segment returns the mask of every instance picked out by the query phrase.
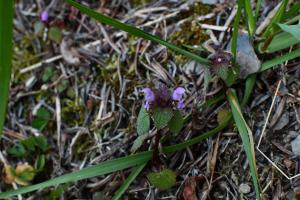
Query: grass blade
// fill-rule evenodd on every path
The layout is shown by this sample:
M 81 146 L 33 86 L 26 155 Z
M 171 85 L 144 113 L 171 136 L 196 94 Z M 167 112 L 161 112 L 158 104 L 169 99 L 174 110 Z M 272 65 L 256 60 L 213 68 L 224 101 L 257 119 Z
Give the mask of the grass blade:
M 245 1 L 241 0 L 238 0 L 238 4 L 237 13 L 234 20 L 233 28 L 234 28 L 232 36 L 232 40 L 231 51 L 233 55 L 234 63 L 235 63 L 237 51 L 237 39 L 239 27 L 239 24 L 241 15 L 241 11 L 243 6 L 243 2 Z
M 65 183 L 72 182 L 93 177 L 103 175 L 120 170 L 138 165 L 142 165 L 149 161 L 152 157 L 152 151 L 143 152 L 125 157 L 106 161 L 97 165 L 85 168 L 79 171 L 67 174 L 44 182 L 37 184 L 25 187 L 20 188 L 16 190 L 0 193 L 0 199 L 7 198 L 13 196 L 30 192 L 47 187 Z M 183 149 L 189 146 L 196 144 L 209 137 L 210 137 L 224 129 L 228 125 L 231 120 L 232 116 L 228 115 L 220 125 L 213 129 L 205 133 L 194 138 L 178 144 L 165 147 L 161 150 L 165 153 L 173 153 Z
M 201 57 L 195 54 L 185 50 L 175 45 L 163 40 L 160 38 L 156 36 L 143 31 L 135 27 L 121 22 L 110 17 L 106 16 L 76 2 L 72 0 L 66 0 L 67 4 L 68 3 L 82 12 L 95 19 L 100 22 L 104 23 L 129 33 L 135 36 L 149 40 L 160 44 L 165 46 L 170 49 L 182 54 L 202 64 L 208 64 L 208 60 Z
M 262 72 L 270 68 L 280 64 L 286 61 L 293 59 L 297 57 L 300 57 L 300 49 L 297 49 L 293 51 L 283 55 L 279 57 L 277 57 L 271 60 L 264 62 L 261 67 L 260 72 Z
M 299 12 L 300 8 L 300 2 L 298 2 L 295 4 L 284 14 L 283 19 L 284 20 L 288 19 L 290 17 Z
M 263 34 L 264 37 L 267 38 L 271 35 L 275 33 L 276 30 L 274 30 L 279 28 L 275 26 L 277 25 L 276 24 L 280 22 L 281 22 L 282 19 L 284 15 L 288 1 L 289 0 L 283 0 L 281 3 L 280 7 L 272 19 L 269 25 L 266 30 Z
M 244 0 L 244 4 L 245 10 L 247 17 L 247 21 L 248 29 L 250 37 L 252 37 L 254 35 L 256 23 L 255 19 L 253 15 L 252 9 L 251 8 L 251 4 L 250 0 Z
M 131 173 L 127 178 L 123 184 L 121 186 L 116 192 L 114 196 L 113 195 L 112 200 L 116 200 L 120 199 L 123 194 L 127 189 L 129 186 L 133 181 L 140 173 L 144 168 L 146 166 L 147 162 L 145 163 L 135 167 Z
M 10 1 L 0 1 L 0 100 L 1 98 L 0 105 L 0 137 L 2 134 L 2 130 L 4 125 L 7 102 L 8 98 L 9 86 L 11 74 L 12 47 L 12 33 L 13 25 L 12 27 L 13 13 L 13 5 L 14 1 L 8 0 Z
M 102 175 L 120 170 L 138 165 L 143 164 L 150 160 L 152 156 L 152 151 L 147 151 L 149 152 L 144 152 L 133 155 L 104 162 L 100 164 L 93 166 L 87 167 L 79 171 L 71 173 L 37 184 L 25 187 L 19 188 L 21 189 L 0 193 L 0 198 L 7 198 L 12 196 L 29 192 L 47 187 L 56 185 L 73 181 L 76 181 Z
M 241 105 L 241 107 L 244 107 L 247 103 L 251 95 L 256 82 L 256 74 L 252 74 L 246 79 L 246 83 L 244 95 Z
M 227 96 L 231 107 L 234 119 L 240 134 L 249 164 L 250 168 L 250 171 L 255 189 L 256 193 L 256 199 L 260 200 L 261 199 L 260 194 L 260 190 L 256 168 L 256 162 L 254 148 L 254 144 L 252 134 L 252 132 L 248 126 L 244 118 L 243 117 L 238 101 L 232 89 L 227 90 Z

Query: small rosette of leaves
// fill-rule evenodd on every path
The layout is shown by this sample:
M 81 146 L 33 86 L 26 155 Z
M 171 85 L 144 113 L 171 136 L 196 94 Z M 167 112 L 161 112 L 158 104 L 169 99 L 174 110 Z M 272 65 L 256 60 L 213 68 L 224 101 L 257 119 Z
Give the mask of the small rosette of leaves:
M 210 71 L 212 74 L 216 75 L 222 79 L 226 82 L 228 78 L 229 72 L 231 70 L 231 63 L 232 57 L 231 53 L 221 50 L 217 50 L 216 52 L 208 57 L 211 62 Z
M 183 125 L 183 117 L 180 111 L 184 108 L 183 97 L 185 90 L 184 88 L 180 87 L 175 88 L 172 93 L 165 85 L 160 85 L 158 89 L 144 88 L 142 91 L 145 97 L 145 102 L 139 113 L 137 121 L 137 129 L 138 135 L 142 135 L 147 133 L 150 128 L 150 117 L 153 121 L 154 126 L 158 129 L 162 129 L 168 127 L 170 131 L 174 133 L 178 133 L 181 129 Z

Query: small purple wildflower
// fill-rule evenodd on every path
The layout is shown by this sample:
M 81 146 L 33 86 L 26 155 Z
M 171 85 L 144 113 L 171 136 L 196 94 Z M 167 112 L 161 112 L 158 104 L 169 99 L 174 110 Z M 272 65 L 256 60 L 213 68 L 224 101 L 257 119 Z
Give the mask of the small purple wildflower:
M 150 106 L 150 102 L 151 103 L 155 100 L 155 96 L 153 91 L 149 88 L 145 88 L 141 91 L 144 93 L 145 97 L 145 103 L 144 108 L 147 110 L 149 110 Z
M 49 15 L 47 11 L 43 11 L 40 16 L 40 20 L 43 22 L 47 22 L 49 17 Z
M 177 107 L 178 109 L 182 109 L 184 108 L 184 104 L 182 98 L 185 92 L 185 89 L 182 87 L 178 87 L 173 91 L 172 98 L 174 101 L 178 101 Z

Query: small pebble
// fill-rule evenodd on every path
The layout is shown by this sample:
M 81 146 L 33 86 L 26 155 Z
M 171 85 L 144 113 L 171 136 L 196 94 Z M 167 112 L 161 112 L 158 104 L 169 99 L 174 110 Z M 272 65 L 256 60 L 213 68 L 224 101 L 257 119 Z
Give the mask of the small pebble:
M 240 192 L 244 194 L 248 194 L 251 190 L 250 186 L 248 184 L 242 183 L 241 185 L 240 183 L 239 190 Z

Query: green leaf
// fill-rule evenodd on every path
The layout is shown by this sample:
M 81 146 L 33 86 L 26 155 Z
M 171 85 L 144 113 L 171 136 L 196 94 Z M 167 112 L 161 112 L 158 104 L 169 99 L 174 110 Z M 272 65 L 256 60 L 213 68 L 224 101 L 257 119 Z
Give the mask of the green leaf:
M 53 67 L 49 66 L 47 67 L 46 67 L 43 73 L 43 74 L 42 78 L 43 82 L 47 82 L 49 79 L 50 81 L 50 79 L 54 74 Z
M 35 169 L 38 171 L 42 171 L 45 165 L 45 155 L 43 154 L 41 155 L 39 155 L 36 160 L 35 163 Z
M 51 115 L 48 110 L 42 107 L 37 111 L 37 116 L 35 118 L 32 122 L 32 127 L 33 127 L 41 131 L 45 128 L 48 123 L 49 119 L 50 121 Z
M 35 140 L 35 144 L 38 148 L 42 150 L 43 154 L 44 153 L 49 149 L 49 144 L 48 146 L 47 139 L 43 136 L 38 136 L 34 138 Z
M 21 141 L 21 144 L 25 146 L 24 147 L 28 150 L 33 151 L 35 151 L 35 145 L 36 147 L 35 142 L 35 136 L 32 136 L 26 139 Z
M 255 189 L 256 193 L 256 199 L 260 200 L 261 199 L 260 194 L 260 188 L 258 178 L 255 155 L 253 137 L 252 132 L 248 126 L 243 116 L 237 99 L 232 89 L 227 90 L 227 96 L 231 107 L 234 119 L 240 134 L 249 164 L 250 168 L 250 172 Z
M 66 0 L 67 3 L 78 9 L 83 13 L 84 13 L 100 22 L 110 25 L 118 29 L 122 30 L 131 34 L 135 36 L 149 40 L 153 42 L 155 42 L 165 46 L 170 49 L 182 54 L 200 63 L 204 64 L 208 64 L 208 60 L 201 57 L 195 54 L 178 47 L 175 45 L 163 40 L 160 38 L 143 31 L 142 30 L 130 25 L 128 25 L 119 21 L 104 15 L 93 10 L 76 2 L 72 0 Z
M 154 124 L 157 129 L 161 129 L 167 126 L 169 121 L 170 121 L 174 114 L 171 108 L 156 108 L 153 110 L 153 114 L 152 116 L 154 123 Z
M 121 186 L 115 193 L 111 200 L 117 200 L 121 198 L 122 194 L 126 191 L 129 186 L 140 173 L 144 168 L 146 166 L 147 162 L 145 163 L 140 165 L 134 168 L 131 173 Z
M 291 34 L 293 36 L 298 40 L 299 43 L 300 40 L 300 27 L 299 23 L 298 25 L 290 25 L 282 24 L 278 23 L 278 26 L 284 31 Z
M 149 131 L 150 127 L 150 119 L 149 114 L 143 106 L 142 106 L 139 113 L 137 120 L 137 129 L 138 135 L 143 135 L 147 133 Z
M 13 24 L 12 26 L 13 18 L 13 6 L 15 2 L 13 1 L 0 1 L 0 100 L 1 98 L 0 105 L 0 136 L 2 135 L 2 131 L 5 119 L 6 108 L 7 104 L 11 74 L 12 47 L 12 38 Z
M 254 35 L 256 23 L 251 6 L 251 2 L 248 0 L 244 0 L 244 5 L 247 17 L 248 32 L 249 32 L 250 37 L 252 37 Z M 241 6 L 241 3 L 240 4 Z
M 166 190 L 170 188 L 175 185 L 176 181 L 176 173 L 169 169 L 165 169 L 160 172 L 153 172 L 148 174 L 147 177 L 151 184 L 155 186 L 157 188 L 161 190 Z
M 232 35 L 231 52 L 232 53 L 234 62 L 232 63 L 235 63 L 237 51 L 237 40 L 239 28 L 239 26 L 241 14 L 242 9 L 244 2 L 243 0 L 238 0 L 238 4 L 237 13 L 234 20 L 233 30 L 234 28 Z
M 51 40 L 57 43 L 60 43 L 62 39 L 62 35 L 61 30 L 56 27 L 51 27 L 49 30 L 48 35 Z
M 67 80 L 63 80 L 59 83 L 58 88 L 58 92 L 60 93 L 64 92 L 67 88 L 69 84 L 69 81 Z
M 148 136 L 147 134 L 143 134 L 143 135 L 138 136 L 135 140 L 133 145 L 132 146 L 130 151 L 132 152 L 136 152 L 142 145 L 144 141 L 147 137 Z
M 23 145 L 22 144 L 18 144 L 13 147 L 7 150 L 7 153 L 12 156 L 17 157 L 24 157 L 26 153 L 26 151 Z
M 272 53 L 283 49 L 288 48 L 300 42 L 293 36 L 289 33 L 285 32 L 281 32 L 281 33 L 275 35 L 271 42 L 268 46 L 266 50 L 265 51 L 263 50 L 264 42 L 261 42 L 258 47 L 260 53 L 264 53 L 264 52 L 268 53 Z
M 267 27 L 264 33 L 263 34 L 264 37 L 267 38 L 272 34 L 273 34 L 277 31 L 278 27 L 275 25 L 280 22 L 281 22 L 282 19 L 286 9 L 287 3 L 288 5 L 288 0 L 283 0 L 280 2 L 281 4 L 278 10 Z
M 293 51 L 285 54 L 281 56 L 277 56 L 277 57 L 271 60 L 267 61 L 266 61 L 263 63 L 262 64 L 260 71 L 261 72 L 266 70 L 277 65 L 281 64 L 286 61 L 291 60 L 297 57 L 300 57 L 300 49 L 297 49 Z
M 168 126 L 169 130 L 173 133 L 177 133 L 176 134 L 180 132 L 183 126 L 183 121 L 184 123 L 183 117 L 180 111 L 175 109 L 174 114 L 171 120 L 169 121 Z

